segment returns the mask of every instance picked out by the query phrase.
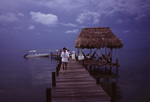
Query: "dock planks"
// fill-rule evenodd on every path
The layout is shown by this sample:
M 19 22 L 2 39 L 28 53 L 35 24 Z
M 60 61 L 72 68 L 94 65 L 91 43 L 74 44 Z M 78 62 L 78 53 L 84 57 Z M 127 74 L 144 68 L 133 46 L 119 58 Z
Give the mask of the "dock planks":
M 82 65 L 81 66 L 78 62 L 71 60 L 70 60 L 68 64 L 68 68 L 67 73 L 63 74 L 62 71 L 62 67 L 59 73 L 59 75 L 56 79 L 56 86 L 52 88 L 52 102 L 110 102 L 111 99 L 110 98 L 106 93 L 101 87 L 100 85 L 96 84 L 96 80 L 91 76 L 89 74 Z

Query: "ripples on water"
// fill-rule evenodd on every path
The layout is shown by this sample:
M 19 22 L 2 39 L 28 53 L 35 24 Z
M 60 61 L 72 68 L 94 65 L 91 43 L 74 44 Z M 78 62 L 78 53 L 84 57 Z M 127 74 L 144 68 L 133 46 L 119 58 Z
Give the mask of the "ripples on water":
M 0 102 L 46 102 L 46 96 L 45 94 L 46 88 L 51 87 L 51 73 L 56 70 L 55 69 L 57 64 L 57 61 L 53 60 L 53 61 L 49 58 L 30 58 L 26 59 L 22 56 L 26 53 L 24 52 L 4 52 L 1 54 L 0 63 L 0 83 L 1 81 L 0 88 Z

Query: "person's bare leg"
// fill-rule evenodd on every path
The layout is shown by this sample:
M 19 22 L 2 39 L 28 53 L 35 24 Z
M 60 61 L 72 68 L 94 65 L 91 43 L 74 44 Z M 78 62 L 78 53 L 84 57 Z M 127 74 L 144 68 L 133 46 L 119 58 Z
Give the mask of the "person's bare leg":
M 67 74 L 67 62 L 65 65 L 65 71 Z
M 63 62 L 63 72 L 64 74 L 65 72 L 65 68 L 64 67 L 65 67 Z

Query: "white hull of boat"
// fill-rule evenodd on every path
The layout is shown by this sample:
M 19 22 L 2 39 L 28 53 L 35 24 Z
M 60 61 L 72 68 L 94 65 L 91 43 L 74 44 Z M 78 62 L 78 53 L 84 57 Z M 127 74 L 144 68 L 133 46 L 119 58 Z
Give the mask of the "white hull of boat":
M 28 55 L 24 55 L 24 57 L 28 57 L 26 58 L 31 57 L 49 57 L 49 53 L 45 53 L 41 54 L 37 54 L 31 55 L 26 54 Z

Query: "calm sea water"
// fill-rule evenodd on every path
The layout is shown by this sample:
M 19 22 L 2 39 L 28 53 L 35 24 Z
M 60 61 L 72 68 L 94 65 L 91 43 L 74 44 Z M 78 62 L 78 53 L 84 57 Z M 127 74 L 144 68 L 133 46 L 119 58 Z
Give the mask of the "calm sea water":
M 34 58 L 24 59 L 23 56 L 28 51 L 6 51 L 4 52 L 0 52 L 0 102 L 46 102 L 46 88 L 51 87 L 51 72 L 55 71 L 56 66 L 58 62 L 49 58 Z M 117 94 L 119 98 L 115 101 L 118 102 L 150 102 L 150 93 L 149 95 L 150 89 L 150 70 L 149 68 L 150 64 L 149 60 L 150 56 L 149 51 L 150 53 L 150 49 L 127 49 L 123 48 L 119 50 L 119 62 L 120 66 L 118 69 L 118 75 L 119 75 L 117 83 L 117 88 L 119 92 Z M 38 52 L 48 52 L 48 50 L 42 50 Z M 102 86 L 107 86 L 108 83 L 106 83 Z M 115 55 L 115 51 L 114 49 L 114 53 Z M 108 90 L 110 89 L 105 89 Z
M 150 89 L 150 70 L 150 49 L 123 49 L 119 51 L 119 65 L 120 63 L 119 72 L 120 77 L 119 80 L 118 85 L 120 88 L 122 98 L 117 102 L 150 102 L 150 93 L 149 95 Z
M 0 62 L 0 102 L 46 102 L 46 88 L 51 87 L 51 73 L 54 72 L 58 61 L 52 60 L 49 58 L 31 58 L 25 59 L 24 60 L 23 55 L 27 53 L 27 51 L 17 51 L 7 52 L 7 51 L 1 53 Z M 43 51 L 38 51 L 41 52 Z

